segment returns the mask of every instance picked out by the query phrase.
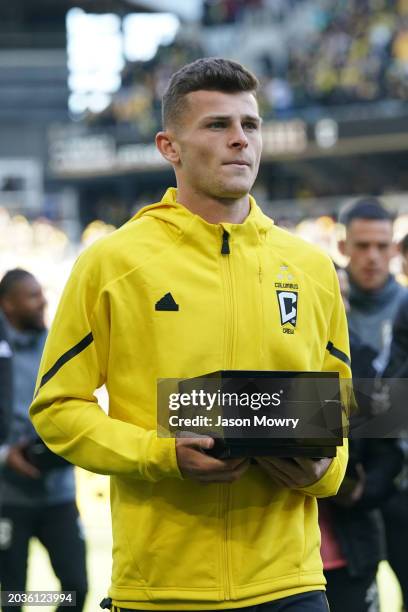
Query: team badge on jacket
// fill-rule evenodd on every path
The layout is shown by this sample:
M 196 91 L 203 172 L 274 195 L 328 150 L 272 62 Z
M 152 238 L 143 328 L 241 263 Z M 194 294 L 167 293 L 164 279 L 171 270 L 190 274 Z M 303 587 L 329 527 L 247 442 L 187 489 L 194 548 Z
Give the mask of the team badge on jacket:
M 291 291 L 279 291 L 278 289 L 277 294 L 278 298 L 281 321 L 281 325 L 283 326 L 288 323 L 295 327 L 296 327 L 297 313 L 298 293 Z
M 293 275 L 289 273 L 287 266 L 282 265 L 280 268 L 280 272 L 277 277 L 277 281 L 275 285 L 279 308 L 282 329 L 283 333 L 293 334 L 297 323 L 298 303 L 298 285 L 294 280 Z

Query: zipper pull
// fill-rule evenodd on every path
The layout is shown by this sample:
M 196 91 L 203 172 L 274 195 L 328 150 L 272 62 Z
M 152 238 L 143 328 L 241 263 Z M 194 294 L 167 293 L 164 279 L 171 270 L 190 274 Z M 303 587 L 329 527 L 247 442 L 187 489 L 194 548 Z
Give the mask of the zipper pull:
M 229 255 L 230 253 L 229 238 L 229 234 L 224 228 L 222 238 L 222 243 L 221 254 L 224 255 Z

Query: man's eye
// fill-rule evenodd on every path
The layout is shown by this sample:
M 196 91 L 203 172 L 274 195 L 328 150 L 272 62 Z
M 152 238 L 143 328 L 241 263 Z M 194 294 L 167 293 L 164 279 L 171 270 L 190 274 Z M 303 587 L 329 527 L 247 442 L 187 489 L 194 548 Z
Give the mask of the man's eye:
M 256 130 L 258 128 L 258 124 L 256 122 L 248 121 L 250 122 L 245 122 L 243 125 L 244 129 Z
M 209 125 L 210 128 L 223 128 L 225 125 L 225 123 L 221 121 L 213 121 L 215 122 L 211 122 Z

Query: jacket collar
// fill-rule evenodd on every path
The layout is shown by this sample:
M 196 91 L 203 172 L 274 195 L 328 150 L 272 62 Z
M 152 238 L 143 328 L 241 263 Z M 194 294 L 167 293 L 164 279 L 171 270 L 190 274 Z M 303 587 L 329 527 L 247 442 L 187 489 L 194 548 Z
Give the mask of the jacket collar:
M 168 188 L 161 201 L 143 208 L 135 215 L 134 220 L 143 217 L 153 217 L 167 223 L 177 233 L 193 237 L 199 235 L 201 238 L 205 236 L 219 241 L 224 229 L 229 233 L 233 240 L 235 236 L 241 240 L 248 241 L 253 244 L 261 242 L 267 233 L 274 225 L 273 221 L 263 213 L 252 196 L 250 196 L 250 211 L 246 219 L 240 224 L 225 223 L 211 224 L 198 215 L 193 213 L 177 201 L 177 188 Z

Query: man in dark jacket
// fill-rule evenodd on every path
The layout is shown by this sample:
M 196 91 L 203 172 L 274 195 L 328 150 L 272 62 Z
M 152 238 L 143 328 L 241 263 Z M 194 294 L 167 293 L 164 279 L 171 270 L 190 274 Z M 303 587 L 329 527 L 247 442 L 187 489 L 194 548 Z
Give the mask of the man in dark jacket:
M 12 386 L 11 349 L 6 337 L 4 322 L 0 315 L 0 445 L 6 440 L 7 436 L 10 417 L 12 397 Z
M 396 253 L 396 247 L 393 241 L 393 218 L 378 199 L 370 197 L 360 199 L 343 208 L 340 214 L 340 221 L 345 225 L 346 231 L 345 239 L 339 242 L 339 248 L 342 254 L 349 258 L 347 269 L 350 284 L 348 321 L 350 330 L 359 337 L 361 342 L 376 352 L 378 356 L 375 367 L 382 369 L 387 362 L 391 336 L 392 325 L 401 300 L 406 291 L 390 272 L 390 262 Z
M 358 200 L 343 208 L 340 214 L 340 219 L 346 227 L 346 238 L 338 244 L 340 251 L 349 258 L 347 270 L 350 283 L 348 321 L 351 334 L 359 337 L 361 344 L 378 354 L 372 362 L 375 372 L 376 382 L 373 386 L 380 399 L 372 404 L 372 410 L 378 414 L 386 409 L 386 402 L 381 400 L 380 377 L 389 361 L 393 323 L 402 300 L 406 300 L 407 290 L 399 284 L 390 272 L 390 261 L 397 251 L 393 238 L 393 217 L 377 198 L 367 197 Z M 392 508 L 388 511 L 383 513 L 386 531 L 388 561 L 401 583 L 401 588 L 408 598 L 408 571 L 401 571 L 401 565 L 408 566 L 408 552 L 402 564 L 401 556 L 408 548 L 408 519 L 398 522 L 398 511 L 393 512 Z M 398 348 L 396 344 L 392 349 L 394 362 Z M 358 363 L 352 358 L 352 365 Z
M 385 521 L 389 561 L 400 582 L 405 609 L 408 609 L 408 437 L 403 437 L 398 441 L 405 458 L 404 467 L 397 480 L 397 488 L 393 496 L 388 500 L 383 509 L 383 514 Z M 389 361 L 383 375 L 387 380 L 392 408 L 398 410 L 400 415 L 406 413 L 406 402 L 408 387 L 408 295 L 405 295 L 401 302 L 394 322 Z
M 381 534 L 379 507 L 394 491 L 393 481 L 402 466 L 402 455 L 393 439 L 350 439 L 348 467 L 345 478 L 336 496 L 319 502 L 319 519 L 322 535 L 322 556 L 327 584 L 326 589 L 331 612 L 378 612 L 379 604 L 376 577 L 379 562 L 384 558 L 384 550 Z M 352 371 L 357 402 L 363 410 L 370 410 L 371 382 L 377 374 L 373 364 L 377 352 L 370 347 L 363 344 L 357 334 L 350 329 L 350 344 Z M 345 270 L 339 269 L 338 274 L 340 287 L 347 313 L 349 309 L 349 284 Z M 360 393 L 364 386 L 364 393 Z
M 72 466 L 66 463 L 60 467 L 45 466 L 35 462 L 32 455 L 34 446 L 38 446 L 36 433 L 29 418 L 28 409 L 33 395 L 38 369 L 47 332 L 44 321 L 45 299 L 40 285 L 30 273 L 20 269 L 8 271 L 0 282 L 0 307 L 3 312 L 7 338 L 12 354 L 13 382 L 13 402 L 8 437 L 1 450 L 2 462 L 0 474 L 1 485 L 0 526 L 0 580 L 3 592 L 25 591 L 29 540 L 36 536 L 48 551 L 55 572 L 61 583 L 63 591 L 76 591 L 76 606 L 70 609 L 80 612 L 83 608 L 87 587 L 85 560 L 85 546 L 75 499 L 75 480 Z M 21 607 L 9 606 L 3 601 L 3 612 L 9 611 L 18 612 Z

